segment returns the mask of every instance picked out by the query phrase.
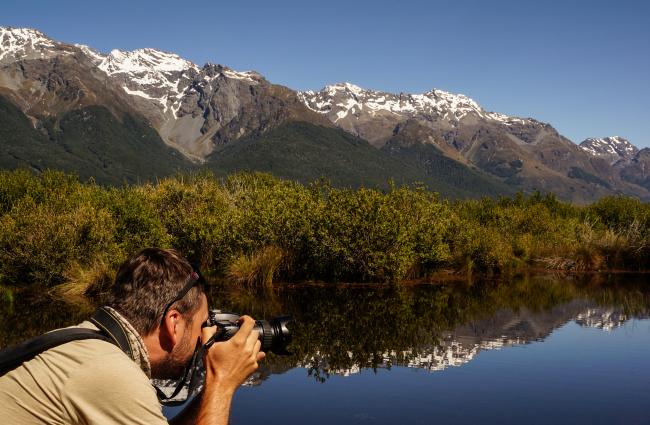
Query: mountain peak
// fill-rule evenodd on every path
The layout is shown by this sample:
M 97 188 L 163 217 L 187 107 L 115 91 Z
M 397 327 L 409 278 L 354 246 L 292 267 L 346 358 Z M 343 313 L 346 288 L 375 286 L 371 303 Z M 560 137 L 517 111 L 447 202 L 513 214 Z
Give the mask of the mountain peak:
M 150 48 L 144 48 L 131 51 L 124 51 L 117 49 L 112 50 L 105 58 L 98 67 L 104 71 L 109 75 L 120 73 L 130 73 L 134 74 L 156 72 L 182 72 L 189 69 L 199 69 L 196 65 L 191 62 L 184 59 L 177 55 Z
M 455 94 L 434 88 L 422 94 L 401 93 L 397 94 L 365 89 L 348 82 L 326 86 L 318 92 L 308 91 L 299 92 L 299 96 L 305 105 L 316 112 L 327 115 L 335 123 L 348 119 L 359 119 L 359 114 L 366 113 L 373 115 L 386 113 L 407 118 L 418 116 L 424 116 L 435 117 L 453 124 L 457 123 L 467 115 L 475 115 L 483 118 L 501 122 L 507 125 L 525 122 L 519 118 L 486 111 L 474 100 L 463 94 Z
M 591 155 L 605 158 L 614 163 L 622 159 L 627 160 L 631 159 L 639 151 L 637 147 L 633 145 L 626 139 L 620 136 L 608 136 L 610 137 L 598 138 L 587 138 L 578 146 Z
M 46 57 L 51 50 L 59 44 L 51 39 L 41 32 L 35 29 L 27 28 L 0 27 L 0 62 L 13 61 L 21 59 L 25 57 Z
M 347 82 L 343 82 L 331 85 L 327 85 L 327 86 L 321 90 L 334 93 L 341 91 L 352 93 L 356 95 L 359 95 L 366 91 L 368 91 L 354 84 Z

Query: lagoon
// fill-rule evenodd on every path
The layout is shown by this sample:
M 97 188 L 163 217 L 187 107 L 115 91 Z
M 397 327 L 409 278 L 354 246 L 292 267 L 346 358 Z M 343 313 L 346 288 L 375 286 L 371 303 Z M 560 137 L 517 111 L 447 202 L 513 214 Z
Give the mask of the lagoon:
M 268 424 L 373 424 L 566 423 L 577 424 L 620 423 L 650 423 L 650 291 L 647 275 L 620 275 L 556 276 L 519 276 L 511 279 L 420 284 L 409 286 L 338 285 L 278 285 L 274 290 L 252 293 L 224 286 L 210 288 L 211 306 L 267 318 L 289 312 L 295 317 L 292 356 L 269 356 L 249 382 L 235 396 L 231 424 L 263 423 Z M 79 322 L 90 308 L 55 302 L 16 298 L 11 306 L 4 304 L 5 326 L 0 339 L 3 345 L 52 328 Z M 164 409 L 170 417 L 177 409 Z

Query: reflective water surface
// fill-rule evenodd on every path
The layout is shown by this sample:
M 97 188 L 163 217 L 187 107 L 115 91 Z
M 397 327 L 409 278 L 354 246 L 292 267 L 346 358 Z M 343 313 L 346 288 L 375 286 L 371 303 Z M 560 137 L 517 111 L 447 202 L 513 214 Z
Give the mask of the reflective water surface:
M 578 278 L 521 277 L 508 281 L 432 284 L 403 287 L 349 286 L 284 286 L 257 295 L 222 287 L 211 288 L 210 306 L 266 318 L 289 312 L 295 317 L 292 356 L 268 358 L 246 386 L 237 392 L 233 407 L 232 423 L 298 424 L 365 423 L 377 424 L 554 423 L 611 423 L 650 424 L 650 291 L 647 275 L 597 275 Z M 92 307 L 77 307 L 36 298 L 3 303 L 5 326 L 0 336 L 2 346 L 52 328 L 80 322 Z M 165 410 L 171 417 L 175 409 Z

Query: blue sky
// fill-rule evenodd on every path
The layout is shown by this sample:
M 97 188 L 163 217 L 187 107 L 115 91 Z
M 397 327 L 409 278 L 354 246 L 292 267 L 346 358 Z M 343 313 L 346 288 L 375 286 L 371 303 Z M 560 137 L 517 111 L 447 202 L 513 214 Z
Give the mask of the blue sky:
M 239 70 L 257 70 L 271 81 L 297 89 L 318 89 L 329 83 L 349 81 L 363 87 L 394 92 L 422 93 L 433 87 L 470 96 L 489 110 L 547 121 L 576 143 L 587 137 L 622 135 L 639 147 L 650 147 L 650 1 L 498 1 L 338 1 L 224 1 L 174 2 L 156 0 L 58 1 L 4 0 L 0 25 L 36 28 L 61 41 L 87 44 L 101 51 L 150 47 L 171 51 L 197 63 L 214 62 Z

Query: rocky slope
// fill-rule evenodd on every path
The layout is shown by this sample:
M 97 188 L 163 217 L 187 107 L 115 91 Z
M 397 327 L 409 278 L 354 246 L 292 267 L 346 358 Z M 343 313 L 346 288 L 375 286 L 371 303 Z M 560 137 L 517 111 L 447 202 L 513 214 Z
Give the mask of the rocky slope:
M 612 167 L 614 171 L 623 181 L 643 187 L 650 192 L 650 148 L 645 148 L 640 150 L 626 139 L 619 136 L 611 136 L 603 138 L 589 138 L 580 143 L 580 147 L 595 158 L 599 158 L 609 163 Z
M 621 160 L 625 161 L 629 161 L 640 151 L 626 139 L 619 136 L 610 136 L 612 137 L 598 138 L 588 138 L 581 142 L 579 146 L 590 155 L 603 158 L 614 164 Z

